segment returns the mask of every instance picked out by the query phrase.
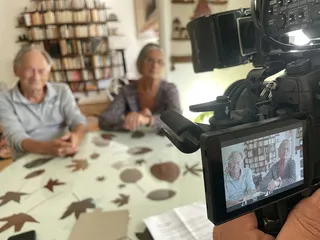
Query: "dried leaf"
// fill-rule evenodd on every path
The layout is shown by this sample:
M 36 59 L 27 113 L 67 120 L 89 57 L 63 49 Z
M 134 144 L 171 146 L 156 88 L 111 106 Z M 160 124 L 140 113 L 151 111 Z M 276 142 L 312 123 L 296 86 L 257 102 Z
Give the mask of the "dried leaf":
M 102 133 L 104 134 L 99 135 L 102 136 L 100 137 L 106 140 L 111 140 L 115 137 L 117 136 L 113 134 Z
M 0 206 L 2 206 L 11 201 L 13 201 L 19 203 L 20 203 L 21 197 L 22 196 L 27 195 L 29 194 L 17 192 L 7 192 L 6 194 L 0 197 L 0 201 L 1 199 L 2 201 L 0 204 Z
M 64 219 L 69 216 L 70 216 L 73 212 L 77 220 L 79 218 L 80 214 L 86 212 L 87 209 L 93 209 L 96 207 L 94 203 L 92 198 L 89 198 L 82 201 L 76 202 L 71 203 L 60 219 Z
M 131 138 L 136 139 L 143 138 L 145 135 L 146 134 L 140 131 L 136 131 L 132 133 Z
M 31 168 L 35 168 L 43 165 L 47 163 L 53 159 L 54 158 L 40 158 L 33 160 L 30 162 L 24 165 L 24 167 L 29 169 Z
M 127 169 L 123 171 L 120 175 L 120 179 L 125 183 L 135 183 L 139 181 L 142 177 L 142 173 L 137 169 Z
M 122 189 L 123 188 L 125 187 L 125 184 L 121 184 L 117 186 L 119 187 L 118 188 Z
M 191 166 L 191 167 L 186 164 L 185 166 L 185 170 L 183 174 L 184 175 L 186 175 L 188 173 L 192 174 L 196 176 L 197 176 L 201 177 L 200 176 L 199 172 L 200 174 L 203 170 L 200 168 L 198 168 L 198 165 L 201 163 L 197 163 Z
M 97 177 L 96 180 L 100 182 L 104 181 L 105 179 L 105 177 L 103 176 L 99 176 L 101 177 Z
M 97 159 L 100 155 L 101 154 L 95 153 L 94 153 L 89 157 L 93 160 Z
M 36 177 L 44 173 L 46 171 L 44 169 L 40 169 L 42 170 L 38 170 L 30 173 L 24 178 L 27 179 L 28 179 Z
M 111 167 L 117 170 L 119 170 L 123 167 L 125 163 L 123 162 L 117 162 L 113 164 L 112 163 Z
M 144 232 L 138 233 L 135 234 L 138 239 L 139 240 L 153 240 L 153 238 L 151 234 L 148 229 L 149 228 L 145 228 Z
M 46 188 L 52 192 L 54 192 L 54 186 L 64 185 L 66 183 L 62 182 L 58 182 L 60 181 L 58 179 L 54 180 L 50 179 L 44 187 L 45 188 Z
M 143 159 L 138 159 L 140 160 L 136 160 L 135 163 L 136 165 L 140 165 L 140 166 L 146 163 L 147 162 Z
M 136 155 L 140 155 L 145 154 L 151 151 L 152 151 L 152 149 L 147 147 L 136 147 L 132 148 L 127 151 L 129 153 L 127 154 Z
M 175 197 L 176 192 L 172 190 L 168 189 L 161 189 L 153 191 L 147 195 L 147 198 L 151 199 L 149 200 L 159 201 L 166 200 L 172 198 L 174 195 Z
M 0 233 L 1 233 L 10 228 L 14 226 L 14 230 L 15 232 L 19 232 L 22 228 L 26 222 L 32 222 L 39 223 L 39 222 L 29 215 L 22 213 L 18 213 L 20 214 L 14 214 L 8 217 L 2 218 L 1 217 L 0 221 L 3 221 L 8 222 L 0 228 Z
M 129 195 L 121 194 L 119 194 L 119 198 L 114 199 L 116 200 L 111 201 L 119 207 L 124 206 L 122 205 L 128 204 L 129 199 Z
M 161 163 L 153 165 L 150 170 L 153 176 L 158 179 L 172 183 L 179 177 L 180 173 L 180 169 L 178 165 L 172 162 L 164 162 L 166 163 Z
M 102 137 L 98 136 L 94 138 L 93 138 L 92 142 L 96 145 L 94 146 L 101 147 L 105 147 L 109 146 L 110 142 L 110 140 L 101 138 Z
M 67 166 L 67 168 L 73 168 L 73 171 L 71 172 L 75 172 L 81 170 L 79 169 L 83 170 L 87 169 L 89 165 L 87 161 L 88 160 L 72 160 L 73 163 Z

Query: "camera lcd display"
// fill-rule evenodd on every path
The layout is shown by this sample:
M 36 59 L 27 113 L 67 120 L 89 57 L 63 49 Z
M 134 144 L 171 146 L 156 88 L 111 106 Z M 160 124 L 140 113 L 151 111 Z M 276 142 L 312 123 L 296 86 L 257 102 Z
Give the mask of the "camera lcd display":
M 221 149 L 223 164 L 223 169 L 225 196 L 227 213 L 243 207 L 276 195 L 287 190 L 298 186 L 304 183 L 303 178 L 303 142 L 302 125 L 296 124 L 296 125 L 278 129 L 278 131 L 266 132 L 252 135 L 226 142 L 221 143 Z

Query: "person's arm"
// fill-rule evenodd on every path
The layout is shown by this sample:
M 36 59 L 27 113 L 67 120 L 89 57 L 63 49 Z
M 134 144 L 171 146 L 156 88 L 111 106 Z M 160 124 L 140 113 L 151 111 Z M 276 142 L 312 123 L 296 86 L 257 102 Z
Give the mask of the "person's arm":
M 165 90 L 164 89 L 165 93 L 164 98 L 166 99 L 161 99 L 161 100 L 165 105 L 165 110 L 173 110 L 179 113 L 182 113 L 181 108 L 179 92 L 175 84 L 171 83 L 169 83 Z M 162 120 L 160 118 L 161 114 L 154 114 L 152 117 L 150 122 L 150 126 L 152 126 L 157 129 L 160 129 L 163 124 Z
M 288 164 L 288 167 L 286 168 L 287 174 L 288 172 L 289 177 L 281 180 L 281 184 L 280 187 L 284 187 L 289 185 L 295 182 L 296 180 L 296 165 L 294 160 L 292 159 L 290 159 L 287 164 Z
M 119 93 L 106 109 L 99 117 L 99 128 L 102 130 L 110 131 L 111 130 L 123 130 L 124 118 L 125 111 L 126 107 L 126 101 L 124 91 L 122 88 L 119 92 Z
M 21 123 L 14 112 L 14 108 L 12 104 L 5 94 L 0 94 L 0 123 L 3 129 L 4 135 L 9 146 L 14 152 L 29 152 L 41 154 L 45 154 L 46 148 L 45 143 L 33 140 L 26 132 Z
M 72 93 L 70 88 L 67 86 L 65 86 L 61 101 L 63 101 L 63 112 L 66 119 L 67 124 L 70 129 L 71 132 L 76 133 L 79 138 L 82 139 L 87 129 L 87 122 L 86 118 L 81 112 Z
M 268 190 L 268 186 L 269 182 L 273 179 L 273 172 L 274 168 L 277 168 L 277 164 L 274 164 L 269 170 L 269 171 L 265 177 L 263 179 L 260 184 L 260 191 L 263 192 L 267 192 Z
M 253 180 L 251 169 L 247 169 L 246 176 L 246 195 L 249 196 L 250 196 L 256 192 L 256 188 L 254 183 Z

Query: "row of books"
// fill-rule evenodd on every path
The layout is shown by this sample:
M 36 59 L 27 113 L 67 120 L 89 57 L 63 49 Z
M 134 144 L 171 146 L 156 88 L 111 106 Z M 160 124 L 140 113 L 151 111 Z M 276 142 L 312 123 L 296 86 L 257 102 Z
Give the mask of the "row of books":
M 90 9 L 97 8 L 101 8 L 105 7 L 105 4 L 95 0 L 76 1 L 64 0 L 46 0 L 40 2 L 40 5 L 37 4 L 35 7 L 36 7 L 36 9 L 44 11 L 49 10 L 61 9 L 60 10 L 66 9 L 70 9 L 74 8 L 75 9 L 84 8 L 86 7 Z
M 70 27 L 62 26 L 61 27 L 55 26 L 51 26 L 44 28 L 36 27 L 29 29 L 28 34 L 28 38 L 31 40 L 44 40 L 48 39 L 69 38 L 77 38 L 100 37 L 107 37 L 108 35 L 108 29 L 105 24 L 92 24 L 88 26 L 77 26 L 73 27 L 69 26 Z
M 92 10 L 72 11 L 50 11 L 43 13 L 39 12 L 29 13 L 24 13 L 24 22 L 26 26 L 40 25 L 49 24 L 57 24 L 80 23 L 104 22 L 107 21 L 107 14 L 106 10 L 100 9 L 90 9 Z
M 108 79 L 113 77 L 113 69 L 109 68 L 104 68 L 106 69 L 85 70 L 81 70 L 73 71 L 75 70 L 68 71 L 62 72 L 64 71 L 54 72 L 52 74 L 52 80 L 57 82 L 61 82 L 82 81 L 86 81 L 95 80 Z
M 108 44 L 108 40 L 106 39 L 103 40 L 99 39 L 91 39 L 87 41 L 73 40 L 60 40 L 59 43 L 60 51 L 62 56 L 73 54 L 83 55 L 98 54 L 105 54 L 109 51 Z

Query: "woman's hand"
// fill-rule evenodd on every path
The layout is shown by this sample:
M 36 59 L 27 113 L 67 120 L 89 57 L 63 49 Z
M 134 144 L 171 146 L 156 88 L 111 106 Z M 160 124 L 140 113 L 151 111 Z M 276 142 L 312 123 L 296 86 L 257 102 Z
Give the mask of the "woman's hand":
M 320 239 L 320 190 L 317 190 L 312 196 L 305 199 L 298 203 L 295 208 L 291 211 L 285 224 L 277 237 L 277 240 L 315 240 Z M 232 239 L 243 240 L 270 240 L 274 239 L 273 237 L 264 233 L 257 228 L 258 226 L 256 217 L 253 212 L 221 225 L 214 227 L 213 236 L 213 240 L 228 240 Z
M 126 129 L 131 131 L 135 131 L 138 127 L 148 125 L 150 122 L 150 117 L 146 116 L 141 113 L 137 112 L 131 112 L 125 117 L 124 126 L 122 126 Z

